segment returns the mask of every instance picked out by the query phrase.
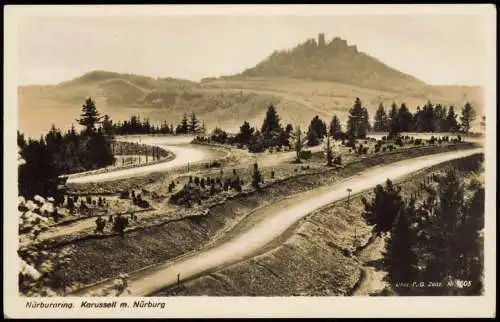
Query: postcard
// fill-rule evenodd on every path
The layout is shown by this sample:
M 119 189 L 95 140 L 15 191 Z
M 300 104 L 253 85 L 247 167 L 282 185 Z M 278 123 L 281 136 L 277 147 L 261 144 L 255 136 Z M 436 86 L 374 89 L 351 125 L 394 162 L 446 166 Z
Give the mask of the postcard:
M 496 7 L 484 4 L 387 5 L 30 5 L 5 7 L 4 80 L 4 309 L 6 318 L 135 317 L 495 317 L 496 223 Z

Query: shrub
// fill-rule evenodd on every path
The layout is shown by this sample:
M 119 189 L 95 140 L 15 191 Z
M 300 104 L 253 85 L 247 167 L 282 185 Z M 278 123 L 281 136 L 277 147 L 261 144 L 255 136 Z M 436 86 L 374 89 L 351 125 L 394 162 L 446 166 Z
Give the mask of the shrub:
M 401 137 L 397 137 L 395 140 L 395 144 L 401 146 L 401 148 L 404 144 L 404 143 Z
M 333 163 L 337 165 L 341 165 L 342 164 L 342 160 L 341 155 L 339 155 L 335 157 L 333 161 Z
M 215 167 L 220 167 L 221 165 L 221 163 L 217 161 L 214 161 L 210 163 L 210 167 L 214 168 Z
M 252 178 L 252 187 L 259 189 L 260 188 L 260 184 L 262 180 L 262 177 L 259 169 L 258 168 L 258 164 L 256 163 L 254 163 Z
M 300 157 L 301 159 L 305 159 L 306 160 L 311 158 L 312 154 L 313 153 L 309 150 L 302 150 L 300 153 Z

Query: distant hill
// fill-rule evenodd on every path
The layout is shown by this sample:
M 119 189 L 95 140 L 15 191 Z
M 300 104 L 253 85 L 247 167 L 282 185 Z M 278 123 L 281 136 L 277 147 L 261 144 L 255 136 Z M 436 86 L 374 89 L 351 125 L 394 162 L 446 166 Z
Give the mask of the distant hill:
M 388 108 L 393 101 L 399 105 L 404 101 L 411 111 L 431 100 L 434 104 L 454 105 L 458 112 L 467 100 L 477 109 L 477 126 L 483 113 L 482 88 L 469 86 L 432 86 L 410 75 L 399 72 L 367 54 L 359 52 L 356 47 L 337 37 L 327 43 L 321 35 L 318 40 L 310 39 L 292 49 L 276 51 L 259 64 L 236 75 L 221 77 L 210 77 L 198 82 L 173 78 L 160 78 L 104 71 L 93 71 L 71 80 L 54 85 L 41 85 L 21 86 L 18 90 L 19 112 L 19 129 L 29 135 L 36 136 L 46 131 L 52 123 L 65 130 L 75 123 L 85 98 L 92 97 L 101 113 L 110 115 L 114 121 L 128 119 L 133 114 L 148 118 L 154 123 L 165 120 L 169 123 L 177 123 L 184 113 L 194 112 L 205 121 L 208 128 L 219 126 L 235 132 L 244 120 L 259 127 L 268 104 L 275 104 L 283 121 L 306 127 L 315 114 L 329 122 L 334 113 L 345 122 L 348 112 L 356 97 L 360 97 L 372 118 L 377 107 L 381 102 Z
M 329 42 L 325 41 L 324 35 L 320 34 L 318 40 L 311 38 L 291 49 L 279 50 L 275 51 L 266 59 L 259 63 L 255 67 L 247 69 L 235 76 L 256 77 L 281 77 L 298 78 L 321 81 L 330 81 L 354 85 L 367 88 L 386 90 L 420 91 L 427 86 L 423 81 L 388 66 L 370 55 L 358 51 L 356 45 L 349 45 L 346 40 L 336 37 Z
M 109 114 L 113 120 L 118 121 L 129 119 L 131 115 L 139 115 L 143 118 L 149 118 L 154 124 L 164 120 L 170 123 L 178 124 L 184 113 L 194 112 L 207 123 L 206 127 L 222 126 L 232 128 L 237 127 L 240 119 L 253 119 L 270 104 L 278 101 L 271 95 L 261 95 L 249 92 L 235 91 L 228 92 L 215 88 L 210 89 L 202 88 L 200 83 L 180 79 L 166 78 L 154 78 L 143 76 L 103 71 L 92 71 L 77 78 L 54 85 L 38 85 L 22 86 L 18 88 L 19 116 L 19 128 L 22 132 L 35 137 L 47 131 L 52 123 L 63 130 L 71 128 L 71 124 L 77 125 L 76 120 L 79 116 L 81 107 L 87 97 L 94 98 L 97 107 L 101 114 Z

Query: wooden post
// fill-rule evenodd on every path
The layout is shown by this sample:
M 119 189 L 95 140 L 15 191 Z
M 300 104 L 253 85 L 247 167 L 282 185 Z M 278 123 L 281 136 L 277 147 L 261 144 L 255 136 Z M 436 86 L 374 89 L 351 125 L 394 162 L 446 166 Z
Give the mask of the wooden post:
M 348 195 L 347 204 L 349 208 L 350 202 L 350 194 L 352 191 L 352 189 L 348 188 L 347 187 Z

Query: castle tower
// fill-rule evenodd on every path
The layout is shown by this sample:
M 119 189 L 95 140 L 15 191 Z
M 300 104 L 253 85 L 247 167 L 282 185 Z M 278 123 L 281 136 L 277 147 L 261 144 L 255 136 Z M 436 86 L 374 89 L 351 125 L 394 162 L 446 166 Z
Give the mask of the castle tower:
M 325 34 L 323 33 L 319 33 L 318 38 L 318 46 L 321 47 L 325 47 Z

